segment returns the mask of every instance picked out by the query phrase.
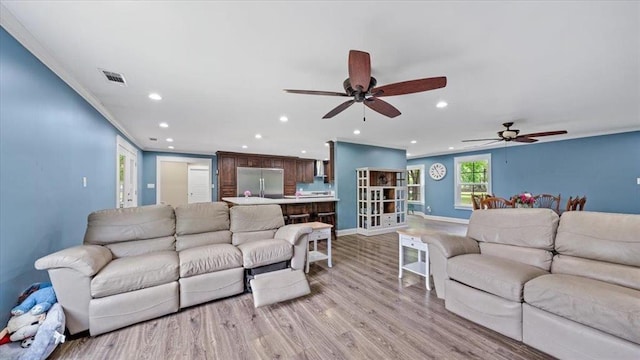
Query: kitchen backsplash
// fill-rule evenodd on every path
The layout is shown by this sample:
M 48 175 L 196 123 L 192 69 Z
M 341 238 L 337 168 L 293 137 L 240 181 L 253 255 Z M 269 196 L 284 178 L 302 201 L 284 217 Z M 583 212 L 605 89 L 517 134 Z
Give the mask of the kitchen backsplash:
M 336 190 L 333 188 L 333 184 L 328 183 L 324 183 L 324 178 L 319 177 L 315 177 L 313 183 L 297 183 L 296 188 L 297 190 L 302 189 L 302 191 L 327 191 Z

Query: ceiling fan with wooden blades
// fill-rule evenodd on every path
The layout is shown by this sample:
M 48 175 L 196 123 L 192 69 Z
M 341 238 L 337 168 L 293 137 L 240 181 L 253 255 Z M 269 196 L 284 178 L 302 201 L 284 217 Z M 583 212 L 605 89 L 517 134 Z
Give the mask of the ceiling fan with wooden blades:
M 396 117 L 402 113 L 396 108 L 387 102 L 378 98 L 380 97 L 401 95 L 427 91 L 445 87 L 447 82 L 446 77 L 438 77 L 419 79 L 395 83 L 377 87 L 377 82 L 375 78 L 371 76 L 371 65 L 369 53 L 356 50 L 350 50 L 348 63 L 349 77 L 343 83 L 344 93 L 340 92 L 284 89 L 286 93 L 347 97 L 353 98 L 342 103 L 323 116 L 324 119 L 331 118 L 340 113 L 355 103 L 362 103 L 371 109 L 381 114 L 391 118 Z
M 516 129 L 510 129 L 515 124 L 512 122 L 507 122 L 502 124 L 507 129 L 497 132 L 499 138 L 481 139 L 462 140 L 462 142 L 487 141 L 491 141 L 495 142 L 504 141 L 508 142 L 512 141 L 526 143 L 531 143 L 539 141 L 536 137 L 550 136 L 555 135 L 567 134 L 567 130 L 562 130 L 542 132 L 519 135 L 520 130 Z

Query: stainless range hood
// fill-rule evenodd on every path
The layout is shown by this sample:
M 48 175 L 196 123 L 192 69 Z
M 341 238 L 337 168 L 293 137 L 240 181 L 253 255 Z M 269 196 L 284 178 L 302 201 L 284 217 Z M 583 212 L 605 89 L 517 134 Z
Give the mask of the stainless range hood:
M 321 160 L 316 160 L 315 163 L 315 177 L 324 177 L 326 176 L 324 172 L 324 162 Z

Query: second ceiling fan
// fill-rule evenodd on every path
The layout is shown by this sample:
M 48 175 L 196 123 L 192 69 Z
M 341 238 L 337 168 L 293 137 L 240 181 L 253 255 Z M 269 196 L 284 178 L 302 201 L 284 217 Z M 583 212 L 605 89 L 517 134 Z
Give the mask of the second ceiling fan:
M 350 97 L 354 98 L 339 105 L 323 116 L 324 119 L 331 118 L 343 111 L 355 103 L 362 103 L 371 109 L 379 113 L 388 117 L 393 118 L 401 114 L 399 110 L 390 104 L 378 98 L 380 97 L 401 95 L 427 91 L 445 87 L 447 82 L 446 77 L 438 77 L 419 79 L 395 83 L 377 87 L 377 82 L 375 78 L 371 77 L 371 66 L 369 53 L 356 50 L 350 50 L 348 63 L 349 73 L 349 78 L 343 81 L 344 93 L 340 92 L 305 90 L 299 90 L 285 89 L 284 92 L 299 94 Z

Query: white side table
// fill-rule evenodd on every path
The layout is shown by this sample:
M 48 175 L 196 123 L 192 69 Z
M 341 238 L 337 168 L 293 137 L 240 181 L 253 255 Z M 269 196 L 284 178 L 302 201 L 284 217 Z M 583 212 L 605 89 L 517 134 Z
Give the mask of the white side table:
M 316 261 L 327 260 L 328 267 L 332 267 L 331 252 L 331 229 L 333 225 L 319 222 L 304 223 L 304 225 L 311 227 L 313 231 L 308 236 L 309 242 L 313 242 L 313 250 L 310 250 L 310 246 L 307 246 L 307 260 L 305 268 L 305 273 L 309 273 L 309 264 Z M 317 245 L 317 241 L 327 239 L 327 254 L 318 251 Z
M 431 290 L 430 283 L 429 251 L 427 243 L 423 243 L 421 239 L 421 233 L 417 230 L 408 229 L 398 230 L 399 238 L 399 278 L 402 278 L 403 271 L 409 271 L 419 275 L 425 277 L 425 283 L 427 290 Z M 418 260 L 409 264 L 405 264 L 404 255 L 404 248 L 416 249 L 418 253 Z

